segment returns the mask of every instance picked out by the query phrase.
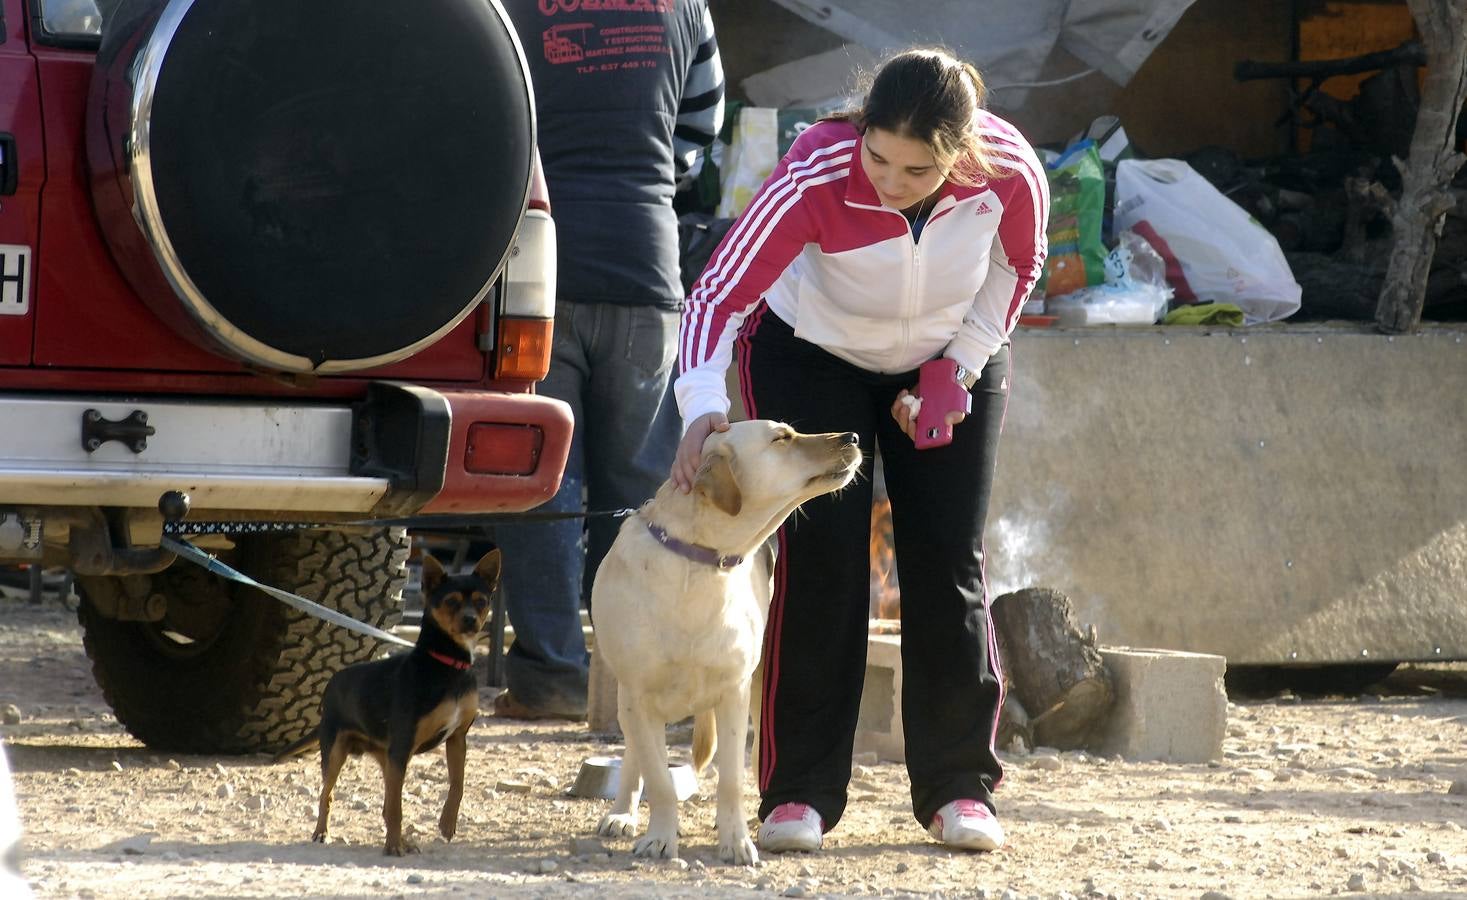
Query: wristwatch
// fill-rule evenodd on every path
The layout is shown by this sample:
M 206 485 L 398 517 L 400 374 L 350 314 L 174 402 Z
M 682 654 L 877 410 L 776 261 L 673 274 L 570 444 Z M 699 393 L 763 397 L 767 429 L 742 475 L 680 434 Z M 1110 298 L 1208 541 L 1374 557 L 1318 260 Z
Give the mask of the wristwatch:
M 970 370 L 958 363 L 955 370 L 955 378 L 966 390 L 971 391 L 978 381 L 982 372 Z

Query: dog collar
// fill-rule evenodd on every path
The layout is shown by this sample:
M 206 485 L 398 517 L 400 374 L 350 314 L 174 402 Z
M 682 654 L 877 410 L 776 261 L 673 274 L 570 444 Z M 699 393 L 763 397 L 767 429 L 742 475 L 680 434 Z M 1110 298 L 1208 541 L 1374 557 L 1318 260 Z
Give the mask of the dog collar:
M 743 562 L 743 556 L 720 554 L 716 549 L 701 545 L 687 543 L 670 536 L 665 529 L 649 520 L 645 523 L 649 533 L 662 545 L 673 552 L 690 560 L 714 566 L 722 571 L 734 568 Z
M 472 662 L 458 659 L 439 652 L 434 650 L 428 650 L 428 655 L 435 660 L 456 669 L 463 671 L 469 670 L 472 666 Z

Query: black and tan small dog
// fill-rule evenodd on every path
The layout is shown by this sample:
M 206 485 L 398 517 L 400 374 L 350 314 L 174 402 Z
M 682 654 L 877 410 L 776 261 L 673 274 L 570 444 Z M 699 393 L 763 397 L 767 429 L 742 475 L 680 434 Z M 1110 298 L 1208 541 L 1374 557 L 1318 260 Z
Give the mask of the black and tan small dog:
M 464 784 L 467 734 L 478 713 L 477 681 L 472 669 L 472 643 L 488 617 L 501 566 L 501 552 L 494 548 L 467 574 L 450 576 L 430 554 L 423 554 L 424 615 L 416 645 L 410 652 L 375 661 L 351 665 L 332 676 L 325 690 L 319 729 L 283 750 L 276 759 L 297 755 L 316 743 L 320 746 L 323 776 L 314 841 L 325 842 L 333 788 L 347 756 L 371 755 L 382 767 L 385 782 L 383 812 L 386 829 L 384 854 L 398 856 L 419 850 L 413 841 L 402 836 L 402 793 L 409 757 L 445 745 L 450 788 L 438 823 L 445 840 L 454 837 Z

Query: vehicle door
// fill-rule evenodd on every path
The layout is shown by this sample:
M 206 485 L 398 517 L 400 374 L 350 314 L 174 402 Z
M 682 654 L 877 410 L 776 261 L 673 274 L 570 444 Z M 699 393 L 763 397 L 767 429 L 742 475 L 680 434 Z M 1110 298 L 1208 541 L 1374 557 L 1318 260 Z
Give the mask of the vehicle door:
M 27 25 L 22 0 L 0 0 L 0 366 L 28 365 L 31 359 L 34 328 L 35 257 L 38 252 L 40 198 L 46 175 L 37 64 L 27 44 Z

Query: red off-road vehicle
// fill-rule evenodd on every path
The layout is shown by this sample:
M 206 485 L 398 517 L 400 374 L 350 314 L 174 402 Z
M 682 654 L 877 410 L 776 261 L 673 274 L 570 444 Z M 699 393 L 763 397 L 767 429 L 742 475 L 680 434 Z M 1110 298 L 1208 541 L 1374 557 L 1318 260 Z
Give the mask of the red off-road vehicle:
M 422 514 L 523 511 L 554 495 L 572 430 L 568 408 L 531 392 L 546 370 L 553 313 L 554 234 L 535 153 L 532 97 L 521 50 L 496 0 L 310 0 L 0 0 L 0 561 L 65 566 L 77 573 L 85 641 L 98 680 L 122 724 L 150 746 L 191 751 L 270 751 L 314 726 L 319 693 L 334 670 L 373 654 L 377 645 L 177 560 L 161 547 L 160 496 L 178 490 L 192 499 L 188 521 L 349 523 Z M 397 620 L 408 546 L 403 529 L 348 525 L 286 532 L 237 526 L 197 540 L 245 572 L 383 627 Z

